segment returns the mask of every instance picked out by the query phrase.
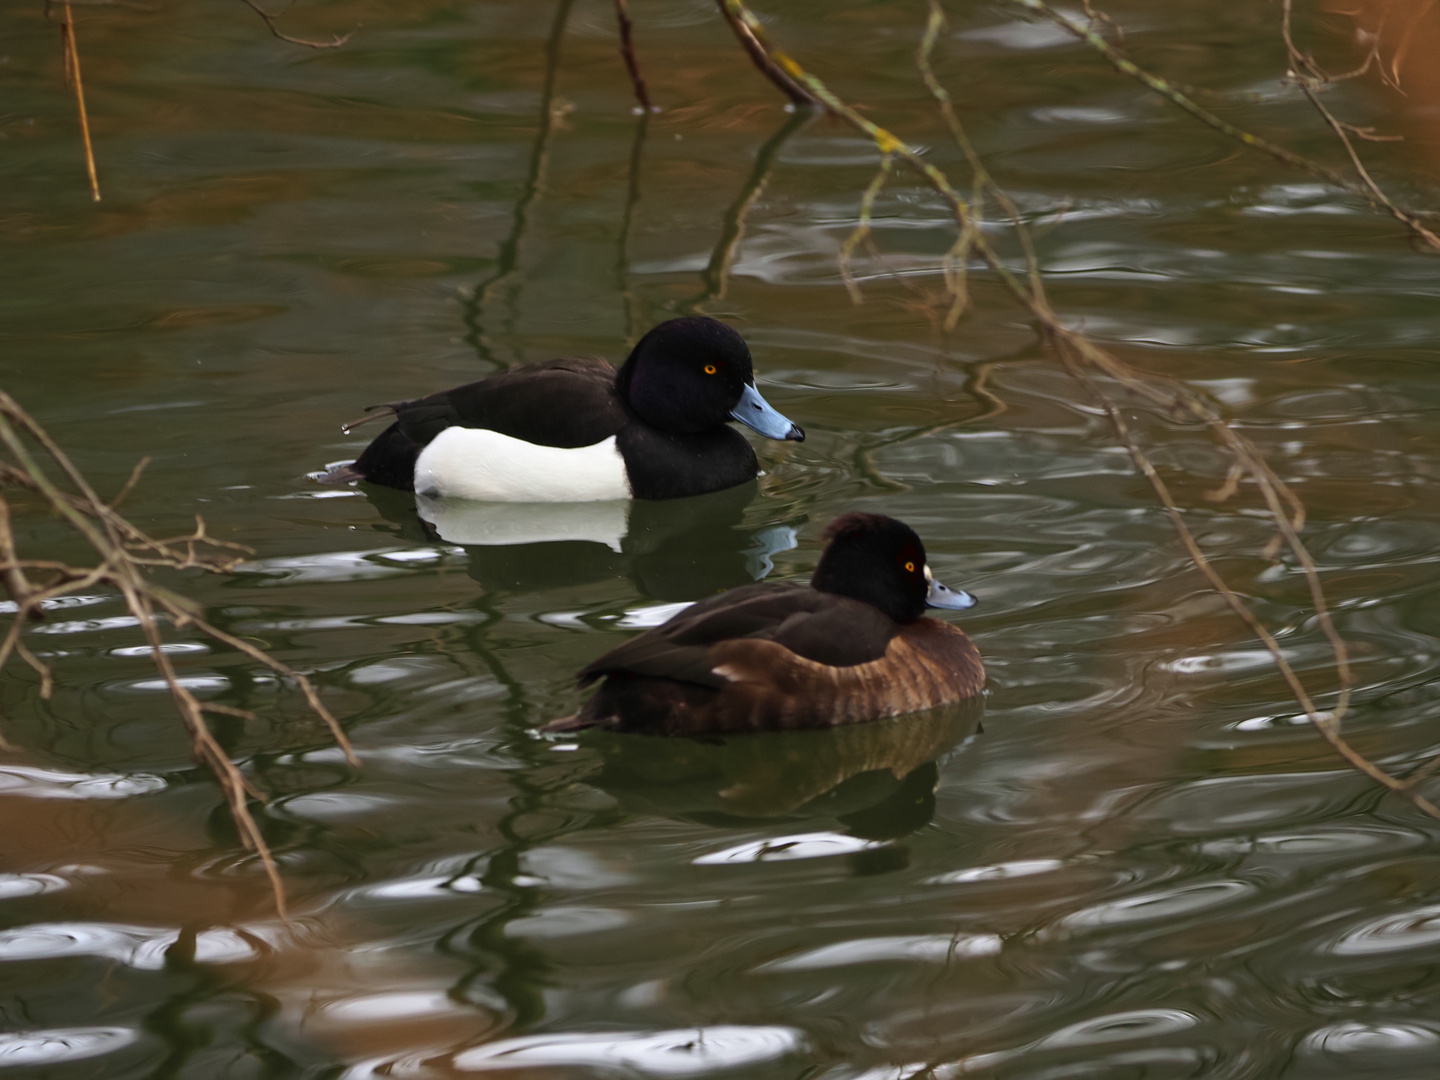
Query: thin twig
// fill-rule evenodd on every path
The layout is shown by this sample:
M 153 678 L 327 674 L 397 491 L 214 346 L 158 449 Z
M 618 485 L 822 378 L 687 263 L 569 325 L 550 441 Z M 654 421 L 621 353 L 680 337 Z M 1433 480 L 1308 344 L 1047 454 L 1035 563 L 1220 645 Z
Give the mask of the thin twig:
M 633 24 L 629 16 L 627 0 L 614 0 L 615 7 L 621 42 L 621 53 L 640 108 L 647 113 L 653 111 L 646 84 L 638 64 L 633 41 Z
M 273 36 L 286 42 L 317 50 L 337 48 L 347 43 L 359 28 L 359 26 L 344 35 L 335 35 L 327 42 L 293 37 L 281 31 L 276 24 L 276 16 L 267 12 L 254 0 L 240 0 L 244 4 L 255 12 L 262 19 Z
M 744 5 L 733 0 L 716 0 L 720 12 L 757 68 L 788 97 L 793 105 L 814 107 L 823 104 L 818 98 L 781 65 L 775 62 L 765 44 L 763 31 L 758 20 Z
M 1382 207 L 1434 250 L 1440 250 L 1440 237 L 1420 223 L 1416 217 L 1397 206 L 1376 183 L 1362 161 L 1350 137 L 1352 133 L 1373 141 L 1379 138 L 1363 130 L 1339 121 L 1320 99 L 1318 91 L 1328 81 L 1312 56 L 1299 50 L 1293 39 L 1292 22 L 1292 0 L 1282 0 L 1282 34 L 1293 78 L 1311 104 L 1341 142 L 1368 199 Z

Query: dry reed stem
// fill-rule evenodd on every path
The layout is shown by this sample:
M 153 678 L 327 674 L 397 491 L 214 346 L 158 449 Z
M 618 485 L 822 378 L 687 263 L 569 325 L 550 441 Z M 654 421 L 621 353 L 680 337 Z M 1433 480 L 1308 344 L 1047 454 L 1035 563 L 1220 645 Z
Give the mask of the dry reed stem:
M 93 201 L 100 202 L 101 197 L 84 93 L 81 68 L 71 4 L 67 0 L 63 5 L 64 16 L 61 25 L 62 42 L 65 58 L 65 69 L 67 81 L 73 88 L 76 97 L 87 171 Z
M 1334 626 L 1316 565 L 1298 533 L 1304 522 L 1304 505 L 1254 445 L 1187 386 L 1144 377 L 1079 331 L 1067 326 L 1051 306 L 1027 227 L 1014 205 L 970 149 L 966 155 L 976 175 L 977 188 L 1005 208 L 1025 254 L 1025 273 L 1015 273 L 978 226 L 980 207 L 962 197 L 948 176 L 890 131 L 864 117 L 786 53 L 757 34 L 772 61 L 822 102 L 829 111 L 870 137 L 882 158 L 902 161 L 947 201 L 962 235 L 1018 303 L 1028 311 L 1068 372 L 1099 398 L 1121 442 L 1155 491 L 1193 563 L 1261 641 L 1311 724 L 1348 764 L 1429 815 L 1440 819 L 1440 809 L 1413 789 L 1439 763 L 1429 763 L 1409 781 L 1396 778 L 1360 754 L 1341 734 L 1341 722 L 1348 705 L 1352 677 L 1347 646 Z M 1323 713 L 1269 632 L 1201 552 L 1167 486 L 1138 445 L 1120 409 L 1100 382 L 1103 377 L 1168 417 L 1201 423 L 1233 458 L 1229 476 L 1215 496 L 1233 495 L 1244 478 L 1257 488 L 1280 540 L 1296 561 L 1308 586 L 1316 620 L 1330 647 L 1337 682 L 1335 706 Z M 921 72 L 963 149 L 970 145 L 927 61 L 944 16 L 935 0 L 929 0 L 930 18 L 919 56 Z M 1032 8 L 1044 7 L 1029 0 L 1016 0 Z M 743 8 L 742 0 L 727 0 L 727 4 Z
M 148 579 L 145 570 L 155 566 L 225 572 L 241 559 L 223 552 L 249 549 L 210 537 L 200 517 L 191 533 L 164 539 L 153 538 L 121 516 L 114 507 L 137 481 L 144 463 L 138 464 L 116 498 L 107 504 L 44 429 L 11 397 L 0 390 L 0 443 L 13 455 L 14 463 L 0 462 L 0 482 L 33 490 L 91 546 L 99 560 L 97 566 L 78 568 L 58 561 L 20 558 L 15 545 L 8 503 L 0 497 L 0 579 L 16 605 L 15 617 L 0 645 L 0 669 L 16 654 L 39 673 L 41 698 L 49 698 L 54 680 L 49 666 L 27 648 L 21 636 L 28 622 L 42 617 L 45 602 L 98 584 L 118 590 L 135 620 L 192 739 L 196 758 L 217 778 L 243 845 L 258 856 L 269 880 L 279 916 L 287 918 L 285 891 L 274 855 L 249 807 L 249 800 L 265 798 L 217 742 L 206 720 L 206 712 L 254 721 L 254 713 L 224 704 L 202 702 L 182 684 L 165 647 L 162 622 L 180 628 L 190 626 L 268 668 L 300 689 L 310 709 L 322 720 L 352 766 L 359 763 L 350 742 L 308 678 L 256 646 L 214 626 L 192 601 Z M 26 441 L 38 445 L 75 489 L 68 491 L 55 484 Z

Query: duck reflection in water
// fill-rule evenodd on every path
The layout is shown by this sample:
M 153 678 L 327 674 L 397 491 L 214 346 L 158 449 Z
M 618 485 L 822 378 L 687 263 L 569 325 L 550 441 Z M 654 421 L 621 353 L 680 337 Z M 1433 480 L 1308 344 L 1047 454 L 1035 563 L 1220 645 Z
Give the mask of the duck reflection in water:
M 745 526 L 745 511 L 758 495 L 756 481 L 718 492 L 675 500 L 574 503 L 486 503 L 428 498 L 373 485 L 362 485 L 371 504 L 409 539 L 424 543 L 442 541 L 466 548 L 469 575 L 489 591 L 539 590 L 573 587 L 616 578 L 630 578 L 645 597 L 664 601 L 694 600 L 762 579 L 773 569 L 772 556 L 796 546 L 796 522 Z
M 932 821 L 939 758 L 979 732 L 984 698 L 974 697 L 952 705 L 909 716 L 818 731 L 776 732 L 695 739 L 606 738 L 593 742 L 603 764 L 586 782 L 603 789 L 630 811 L 725 825 L 758 819 L 781 819 L 821 828 L 837 821 L 850 835 L 869 840 L 899 839 Z

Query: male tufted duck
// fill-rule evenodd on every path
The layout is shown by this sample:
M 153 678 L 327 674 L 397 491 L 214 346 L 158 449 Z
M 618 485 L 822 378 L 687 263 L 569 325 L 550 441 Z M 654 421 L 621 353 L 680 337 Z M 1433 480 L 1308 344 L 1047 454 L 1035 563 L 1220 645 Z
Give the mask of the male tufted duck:
M 351 466 L 332 472 L 329 480 L 361 479 L 426 495 L 511 502 L 575 502 L 626 498 L 665 499 L 702 494 L 742 484 L 758 475 L 756 455 L 747 440 L 726 425 L 733 418 L 772 439 L 803 441 L 804 431 L 767 404 L 756 388 L 750 352 L 743 338 L 727 325 L 708 317 L 689 317 L 663 322 L 643 336 L 619 371 L 604 359 L 561 359 L 523 365 L 470 384 L 414 400 L 372 407 L 389 410 L 395 418 Z
M 670 735 L 831 727 L 929 709 L 980 694 L 984 683 L 983 662 L 969 637 L 956 627 L 922 615 L 925 608 L 966 609 L 976 602 L 968 593 L 949 589 L 933 579 L 919 536 L 902 522 L 882 515 L 852 512 L 835 519 L 825 531 L 826 546 L 809 586 L 755 583 L 694 604 L 662 625 L 641 634 L 589 664 L 578 676 L 581 686 L 603 679 L 601 687 L 576 715 L 552 722 L 546 730 L 565 731 L 597 726 L 623 731 Z

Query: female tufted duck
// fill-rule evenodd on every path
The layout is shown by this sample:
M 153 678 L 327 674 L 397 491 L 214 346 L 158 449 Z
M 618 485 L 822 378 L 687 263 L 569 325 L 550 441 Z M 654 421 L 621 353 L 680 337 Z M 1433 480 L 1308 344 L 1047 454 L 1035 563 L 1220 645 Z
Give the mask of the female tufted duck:
M 595 660 L 578 674 L 581 686 L 603 679 L 600 689 L 575 716 L 552 722 L 545 730 L 564 731 L 597 726 L 623 731 L 670 735 L 831 727 L 928 709 L 980 694 L 984 683 L 983 662 L 969 637 L 956 627 L 922 615 L 926 607 L 966 609 L 976 602 L 968 593 L 949 589 L 933 579 L 920 538 L 903 522 L 880 515 L 855 512 L 836 518 L 825 531 L 826 547 L 809 587 L 756 583 L 698 603 Z
M 603 359 L 561 359 L 519 366 L 474 383 L 418 399 L 372 407 L 389 410 L 395 418 L 352 465 L 331 473 L 329 480 L 358 479 L 428 495 L 513 502 L 574 502 L 624 498 L 665 499 L 702 494 L 742 484 L 758 475 L 757 459 L 748 441 L 726 425 L 733 418 L 772 439 L 803 441 L 803 430 L 768 405 L 756 389 L 750 352 L 739 333 L 713 318 L 695 317 L 670 320 L 653 328 L 639 342 L 619 371 Z

